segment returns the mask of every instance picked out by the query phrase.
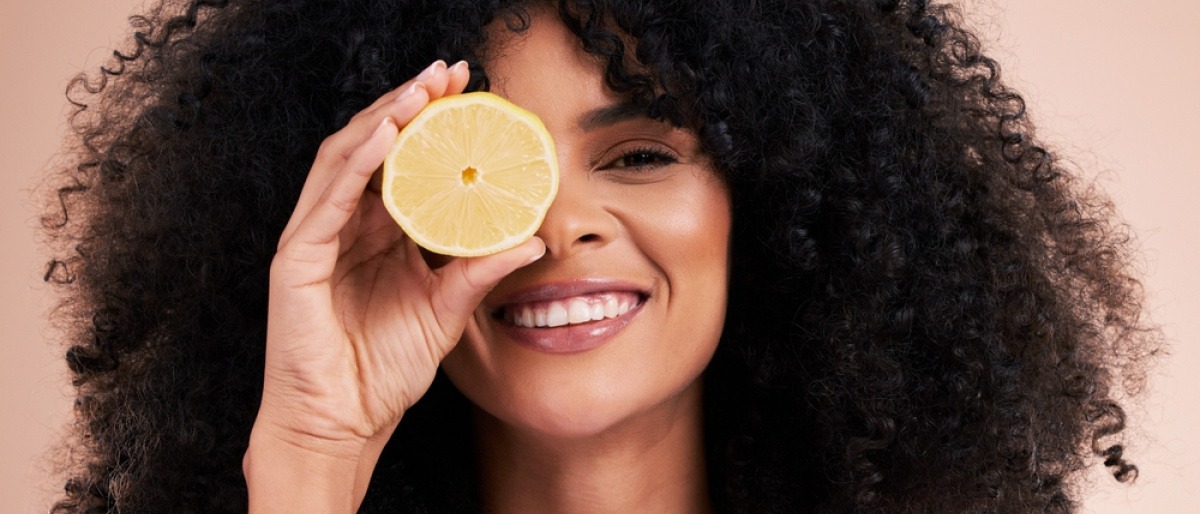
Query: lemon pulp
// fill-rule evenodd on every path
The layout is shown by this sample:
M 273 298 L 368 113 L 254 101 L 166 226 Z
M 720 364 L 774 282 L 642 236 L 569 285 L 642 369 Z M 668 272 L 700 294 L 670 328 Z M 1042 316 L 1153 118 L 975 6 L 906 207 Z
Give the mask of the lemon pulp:
M 535 234 L 557 192 L 559 173 L 553 140 L 539 119 L 533 114 L 492 93 L 476 92 L 443 97 L 433 101 L 402 129 L 391 151 L 384 161 L 381 194 L 385 207 L 405 232 L 420 246 L 439 254 L 459 256 L 476 256 L 494 253 L 517 246 Z

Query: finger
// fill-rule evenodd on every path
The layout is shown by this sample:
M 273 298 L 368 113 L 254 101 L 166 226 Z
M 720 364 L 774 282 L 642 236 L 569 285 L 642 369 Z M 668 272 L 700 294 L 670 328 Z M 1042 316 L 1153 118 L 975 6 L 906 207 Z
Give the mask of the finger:
M 339 234 L 357 210 L 370 175 L 389 149 L 398 129 L 390 118 L 385 118 L 372 136 L 351 157 L 313 207 L 282 246 L 279 255 L 286 261 L 304 264 L 311 271 L 304 274 L 309 276 L 297 279 L 305 283 L 327 279 L 333 271 L 339 252 Z
M 322 145 L 322 152 L 318 154 L 318 159 L 331 159 L 333 163 L 347 158 L 357 143 L 363 140 L 384 117 L 392 116 L 395 120 L 394 110 L 411 94 L 411 90 L 418 85 L 424 88 L 429 100 L 440 98 L 445 93 L 447 83 L 450 78 L 448 70 L 444 64 L 439 61 L 421 73 L 424 78 L 409 80 L 409 85 L 387 94 L 370 107 L 361 111 L 342 129 L 327 138 Z
M 369 191 L 361 199 L 357 215 L 358 223 L 355 234 L 349 235 L 343 230 L 342 241 L 351 241 L 342 247 L 333 276 L 335 280 L 350 272 L 360 265 L 373 259 L 402 260 L 407 256 L 400 242 L 405 239 L 405 234 L 384 207 L 378 195 Z
M 398 100 L 403 96 L 410 94 L 413 87 L 418 83 L 424 83 L 434 78 L 443 70 L 447 69 L 444 61 L 439 59 L 428 66 L 414 77 L 376 99 L 372 104 L 358 112 L 347 126 L 337 132 L 357 137 L 336 137 L 332 135 L 323 142 L 318 157 L 341 152 L 343 157 L 349 157 L 340 143 L 343 139 L 352 140 L 359 140 L 367 133 L 362 130 L 354 130 L 360 125 L 366 125 L 372 129 L 377 126 L 372 117 L 364 116 L 364 113 L 374 112 L 383 106 Z
M 446 71 L 449 78 L 445 93 L 445 95 L 461 93 L 465 88 L 469 80 L 470 73 L 467 61 L 458 61 Z
M 384 95 L 373 104 L 356 115 L 346 126 L 323 141 L 304 185 L 293 216 L 294 221 L 302 219 L 315 202 L 319 192 L 325 190 L 333 178 L 334 172 L 372 132 L 385 117 L 390 117 L 402 126 L 408 122 L 401 112 L 407 110 L 406 101 L 416 95 L 416 90 L 424 87 L 426 100 L 440 97 L 446 92 L 451 76 L 444 62 L 439 60 L 400 87 Z M 294 228 L 295 223 L 290 223 L 285 233 Z
M 450 326 L 458 327 L 462 325 L 490 290 L 503 278 L 517 269 L 532 263 L 544 256 L 546 249 L 544 242 L 539 238 L 535 237 L 514 248 L 495 254 L 481 257 L 456 259 L 436 271 L 440 279 L 434 291 L 433 306 L 451 317 L 446 319 Z
M 445 89 L 441 92 L 441 96 L 445 96 L 462 93 L 468 83 L 470 74 L 468 63 L 461 60 L 449 67 L 446 72 L 447 80 Z M 382 177 L 382 169 L 379 169 L 367 187 L 371 190 L 377 192 L 381 191 Z M 438 98 L 437 92 L 430 90 L 429 93 L 431 99 Z
M 315 203 L 321 192 L 327 188 L 340 168 L 358 146 L 371 135 L 372 131 L 386 118 L 390 117 L 402 126 L 408 122 L 429 100 L 426 82 L 413 82 L 413 83 L 392 101 L 375 111 L 370 115 L 357 117 L 341 130 L 327 138 L 321 145 L 302 191 L 288 229 L 294 229 L 295 223 L 302 219 Z M 414 104 L 418 104 L 416 109 L 412 109 Z
M 359 112 L 367 112 L 372 111 L 397 99 L 405 89 L 410 87 L 417 82 L 428 82 L 434 78 L 439 74 L 444 72 L 449 69 L 443 60 L 440 59 L 433 62 L 411 79 L 381 96 L 369 106 Z
M 293 214 L 280 239 L 280 246 L 290 239 L 298 226 L 315 206 L 323 193 L 329 189 L 333 182 L 345 167 L 347 160 L 333 164 L 329 159 L 323 159 L 319 154 L 300 196 Z M 385 116 L 376 121 L 375 130 L 386 119 L 390 119 L 395 126 L 405 126 L 429 101 L 422 82 L 415 82 L 407 92 L 392 103 L 392 108 L 387 110 L 392 116 Z M 360 149 L 372 134 L 368 134 L 357 144 Z M 375 163 L 371 173 L 382 162 L 385 151 Z M 388 142 L 389 149 L 394 139 Z

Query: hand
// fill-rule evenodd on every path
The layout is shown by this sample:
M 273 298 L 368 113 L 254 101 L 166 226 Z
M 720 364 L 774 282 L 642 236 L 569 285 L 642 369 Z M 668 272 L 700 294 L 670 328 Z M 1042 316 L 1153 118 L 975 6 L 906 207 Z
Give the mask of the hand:
M 476 306 L 500 278 L 544 255 L 545 245 L 536 238 L 508 251 L 485 257 L 455 260 L 431 270 L 415 245 L 387 214 L 372 179 L 399 132 L 432 99 L 462 92 L 469 75 L 464 63 L 448 69 L 439 61 L 415 78 L 377 100 L 321 145 L 295 210 L 281 238 L 271 269 L 264 393 L 247 460 L 257 444 L 267 440 L 305 452 L 358 462 L 369 473 L 382 447 L 404 413 L 428 390 L 440 362 L 458 341 Z

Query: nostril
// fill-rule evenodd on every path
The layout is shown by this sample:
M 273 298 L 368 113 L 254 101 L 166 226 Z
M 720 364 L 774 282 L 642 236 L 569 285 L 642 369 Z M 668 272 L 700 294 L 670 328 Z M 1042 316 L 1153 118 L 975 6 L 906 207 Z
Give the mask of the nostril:
M 580 236 L 578 239 L 579 242 L 588 243 L 595 242 L 600 240 L 600 236 L 596 234 L 589 234 L 591 233 Z

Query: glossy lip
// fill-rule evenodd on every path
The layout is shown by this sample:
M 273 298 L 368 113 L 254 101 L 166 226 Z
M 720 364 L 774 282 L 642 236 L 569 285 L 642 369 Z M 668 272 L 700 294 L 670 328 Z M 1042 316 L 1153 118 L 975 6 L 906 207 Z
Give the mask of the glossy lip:
M 581 279 L 576 280 L 543 284 L 519 290 L 503 297 L 491 311 L 491 319 L 502 332 L 515 342 L 526 348 L 545 353 L 576 353 L 596 348 L 605 343 L 630 324 L 650 299 L 649 291 L 645 288 L 628 282 L 606 279 Z M 639 303 L 625 314 L 616 318 L 593 321 L 586 323 L 548 328 L 519 327 L 503 319 L 504 308 L 509 305 L 532 302 L 551 301 L 578 296 L 605 292 L 636 292 L 639 297 Z

